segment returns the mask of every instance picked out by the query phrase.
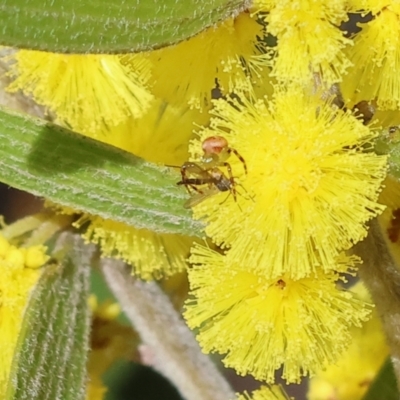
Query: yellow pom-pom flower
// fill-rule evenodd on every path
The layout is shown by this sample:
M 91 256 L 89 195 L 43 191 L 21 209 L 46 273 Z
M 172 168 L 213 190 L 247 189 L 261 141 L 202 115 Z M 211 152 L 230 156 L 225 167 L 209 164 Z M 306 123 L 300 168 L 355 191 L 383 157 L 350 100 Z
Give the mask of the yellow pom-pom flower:
M 260 389 L 253 391 L 250 395 L 247 391 L 242 394 L 238 394 L 237 400 L 292 400 L 284 391 L 282 387 L 277 385 L 272 386 L 263 386 L 262 385 Z
M 308 84 L 313 81 L 313 74 L 317 74 L 328 84 L 340 81 L 342 75 L 351 64 L 344 52 L 344 48 L 351 44 L 350 40 L 344 37 L 343 33 L 338 26 L 340 22 L 347 19 L 346 9 L 347 1 L 315 0 L 281 0 L 277 1 L 263 0 L 256 0 L 253 6 L 257 13 L 261 11 L 267 25 L 267 31 L 277 38 L 277 44 L 274 48 L 272 75 L 283 81 L 288 80 Z
M 87 365 L 88 373 L 88 379 L 86 395 L 86 400 L 103 400 L 107 391 L 107 387 L 103 384 L 102 377 L 107 370 L 118 360 L 122 358 L 133 358 L 139 340 L 135 331 L 129 326 L 121 325 L 116 319 L 119 315 L 121 310 L 119 304 L 108 301 L 98 304 L 97 298 L 93 295 L 88 299 L 93 312 L 91 330 L 91 348 Z
M 188 105 L 179 107 L 167 103 L 160 99 L 155 99 L 152 104 L 146 112 L 141 118 L 129 118 L 124 122 L 115 126 L 111 127 L 106 131 L 99 132 L 94 135 L 86 132 L 81 133 L 95 138 L 106 143 L 113 145 L 147 160 L 147 161 L 170 165 L 180 165 L 189 158 L 187 146 L 189 139 L 193 137 L 193 131 L 196 125 L 206 124 L 210 118 L 207 112 L 202 113 L 196 109 L 190 109 Z
M 101 217 L 84 215 L 77 221 L 73 224 L 78 228 L 89 223 L 83 236 L 86 240 L 99 245 L 103 256 L 107 256 L 122 259 L 132 266 L 134 274 L 145 280 L 158 279 L 164 277 L 168 277 L 176 273 L 184 271 L 187 266 L 186 259 L 194 239 L 190 237 L 172 234 L 157 233 L 146 229 L 138 229 L 116 221 L 102 219 Z
M 317 277 L 293 280 L 285 275 L 275 279 L 266 278 L 265 275 L 255 272 L 245 264 L 238 263 L 228 255 L 222 255 L 208 248 L 195 246 L 190 261 L 196 265 L 188 271 L 192 297 L 186 303 L 185 317 L 190 327 L 198 329 L 197 339 L 205 352 L 217 352 L 225 355 L 223 362 L 227 367 L 234 368 L 240 375 L 251 374 L 257 379 L 273 383 L 275 378 L 275 372 L 283 366 L 283 378 L 290 382 L 298 382 L 302 376 L 315 373 L 325 365 L 333 363 L 341 352 L 347 347 L 350 340 L 349 328 L 354 325 L 359 327 L 361 322 L 367 318 L 370 312 L 367 306 L 348 292 L 338 289 L 336 285 L 338 274 L 318 274 Z M 351 263 L 355 260 L 343 259 L 337 261 L 336 268 L 342 271 L 346 270 L 345 264 Z
M 49 257 L 45 254 L 47 248 L 45 246 L 41 245 L 35 245 L 37 246 L 32 246 L 26 249 L 22 249 L 24 250 L 25 262 L 25 266 L 28 268 L 38 268 L 42 266 L 47 261 Z
M 352 328 L 351 332 L 352 338 L 350 346 L 343 354 L 335 364 L 328 366 L 325 370 L 318 372 L 316 376 L 311 379 L 308 395 L 308 400 L 329 400 L 333 399 L 342 400 L 358 400 L 362 399 L 368 388 L 386 359 L 389 355 L 389 349 L 385 339 L 380 321 L 376 312 L 374 310 L 370 320 L 364 323 L 362 327 Z M 366 301 L 370 301 L 368 294 L 364 286 L 360 282 L 352 290 L 358 297 Z
M 400 2 L 383 2 L 381 11 L 369 22 L 362 24 L 362 31 L 354 38 L 354 48 L 349 48 L 348 54 L 353 66 L 344 77 L 341 86 L 342 95 L 347 106 L 351 107 L 362 101 L 375 101 L 380 110 L 397 110 L 400 106 L 400 48 L 398 43 L 400 32 Z
M 399 4 L 399 0 L 348 0 L 349 11 L 354 12 L 362 12 L 362 14 L 366 15 L 370 12 L 374 17 L 381 12 L 384 8 L 389 7 L 389 8 L 394 5 Z
M 7 384 L 14 352 L 17 342 L 23 318 L 23 314 L 28 302 L 30 293 L 37 281 L 40 275 L 40 271 L 38 267 L 44 264 L 48 258 L 44 253 L 46 248 L 42 246 L 36 246 L 32 248 L 19 248 L 10 244 L 0 233 L 0 272 L 1 276 L 0 283 L 0 385 L 0 398 L 4 398 L 7 388 Z
M 245 175 L 243 161 L 232 153 L 228 160 L 231 167 L 237 194 L 235 200 L 232 192 L 221 192 L 209 197 L 194 207 L 194 216 L 207 222 L 206 232 L 217 244 L 231 248 L 232 257 L 254 269 L 258 269 L 271 278 L 286 274 L 295 279 L 307 276 L 321 266 L 326 272 L 334 265 L 337 255 L 365 237 L 367 230 L 365 223 L 385 208 L 376 202 L 386 173 L 386 157 L 377 155 L 371 151 L 371 143 L 376 135 L 350 114 L 337 109 L 315 97 L 307 95 L 297 88 L 276 92 L 274 102 L 252 101 L 243 96 L 236 100 L 216 102 L 211 127 L 200 131 L 200 139 L 191 143 L 192 160 L 199 161 L 203 157 L 200 142 L 211 136 L 223 136 L 228 142 L 230 148 L 236 150 L 246 163 L 248 173 Z
M 265 73 L 256 66 L 257 55 L 261 55 L 261 44 L 259 40 L 264 36 L 262 25 L 246 11 L 234 18 L 230 18 L 216 26 L 211 27 L 198 35 L 174 46 L 168 47 L 149 53 L 149 58 L 153 65 L 152 71 L 155 81 L 154 94 L 175 104 L 188 103 L 196 108 L 208 107 L 217 81 L 219 89 L 226 93 L 230 91 L 235 87 L 242 87 L 246 85 L 250 76 L 253 81 L 257 81 L 260 75 Z
M 47 107 L 56 114 L 58 120 L 75 130 L 95 132 L 102 128 L 120 123 L 130 116 L 140 117 L 149 106 L 153 97 L 145 86 L 150 79 L 149 70 L 149 65 L 145 58 L 130 57 L 130 64 L 124 63 L 121 57 L 114 55 L 81 55 L 57 54 L 39 51 L 21 50 L 15 54 L 15 63 L 11 65 L 9 75 L 16 79 L 9 85 L 8 90 L 13 91 L 21 90 L 26 94 L 32 96 L 36 102 Z

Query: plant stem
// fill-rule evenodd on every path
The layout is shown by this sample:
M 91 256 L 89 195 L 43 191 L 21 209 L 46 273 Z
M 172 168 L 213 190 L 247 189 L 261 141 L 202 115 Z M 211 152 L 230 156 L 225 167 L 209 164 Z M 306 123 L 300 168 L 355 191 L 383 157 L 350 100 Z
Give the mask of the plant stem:
M 391 350 L 391 357 L 398 385 L 400 381 L 400 272 L 394 260 L 385 240 L 384 235 L 376 219 L 371 223 L 369 235 L 366 239 L 355 246 L 355 252 L 361 256 L 363 261 L 359 271 L 361 279 L 363 280 L 371 294 L 382 322 L 388 344 Z
M 210 359 L 202 353 L 200 348 L 193 335 L 180 316 L 173 307 L 169 299 L 155 282 L 143 282 L 132 277 L 129 268 L 122 262 L 110 259 L 103 259 L 101 263 L 104 276 L 114 294 L 141 337 L 142 341 L 154 351 L 155 363 L 155 368 L 172 382 L 186 400 L 225 400 L 234 399 L 235 395 L 225 379 Z

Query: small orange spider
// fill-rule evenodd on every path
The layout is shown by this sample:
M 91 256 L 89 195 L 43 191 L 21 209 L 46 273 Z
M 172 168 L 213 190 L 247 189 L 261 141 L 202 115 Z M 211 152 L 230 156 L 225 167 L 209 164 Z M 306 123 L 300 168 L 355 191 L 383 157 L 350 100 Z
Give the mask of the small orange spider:
M 180 168 L 182 179 L 177 185 L 184 185 L 190 194 L 192 194 L 191 189 L 197 192 L 184 206 L 188 208 L 198 204 L 206 198 L 219 192 L 228 191 L 232 194 L 235 201 L 237 200 L 236 195 L 236 183 L 232 171 L 231 165 L 226 161 L 232 153 L 236 155 L 238 159 L 242 162 L 245 173 L 247 174 L 247 166 L 243 157 L 234 149 L 229 146 L 227 140 L 220 136 L 212 136 L 205 139 L 202 144 L 203 155 L 200 161 L 196 162 L 185 162 Z M 228 173 L 228 178 L 220 169 L 220 167 L 225 167 Z M 208 185 L 206 190 L 198 186 Z
M 228 142 L 224 137 L 220 136 L 212 136 L 205 139 L 202 144 L 203 155 L 200 162 L 207 170 L 209 165 L 209 168 L 225 166 L 231 174 L 231 166 L 226 161 L 232 153 L 242 162 L 245 173 L 247 174 L 247 166 L 245 161 L 243 157 L 238 153 L 236 149 L 229 147 Z

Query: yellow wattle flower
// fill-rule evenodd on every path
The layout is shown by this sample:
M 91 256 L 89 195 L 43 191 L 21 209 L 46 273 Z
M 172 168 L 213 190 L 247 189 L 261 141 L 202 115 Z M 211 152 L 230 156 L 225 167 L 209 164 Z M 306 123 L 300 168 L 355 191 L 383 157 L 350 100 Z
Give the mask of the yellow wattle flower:
M 149 53 L 149 58 L 153 65 L 152 71 L 155 81 L 153 89 L 156 96 L 163 98 L 174 104 L 189 104 L 197 108 L 208 108 L 211 104 L 212 92 L 216 86 L 224 93 L 228 93 L 235 87 L 241 87 L 248 84 L 249 76 L 252 82 L 258 82 L 261 76 L 266 75 L 266 67 L 264 72 L 260 65 L 256 66 L 257 55 L 262 54 L 261 49 L 262 44 L 258 41 L 264 37 L 262 25 L 246 11 L 234 18 L 230 18 L 215 26 L 211 27 L 194 37 L 173 46 L 163 48 Z
M 0 398 L 4 398 L 7 388 L 10 370 L 14 353 L 22 323 L 24 311 L 27 305 L 30 293 L 40 276 L 40 271 L 39 267 L 45 263 L 48 258 L 45 254 L 46 247 L 40 246 L 35 246 L 28 248 L 19 248 L 9 243 L 0 233 L 0 272 L 1 276 L 0 283 L 0 386 Z
M 86 240 L 99 245 L 102 255 L 117 258 L 123 260 L 132 266 L 133 274 L 145 280 L 160 279 L 186 270 L 187 266 L 186 259 L 194 239 L 190 237 L 174 234 L 158 233 L 145 229 L 138 229 L 116 221 L 102 219 L 101 217 L 84 215 L 78 221 L 73 224 L 78 227 L 89 223 L 83 236 Z
M 97 133 L 95 135 L 84 131 L 81 133 L 117 147 L 134 154 L 148 161 L 163 164 L 179 166 L 188 159 L 188 141 L 194 136 L 193 131 L 196 126 L 206 124 L 210 118 L 209 114 L 205 112 L 201 113 L 198 109 L 192 109 L 188 106 L 175 106 L 160 99 L 154 99 L 153 103 L 141 118 L 129 118 L 125 121 L 119 124 Z
M 337 288 L 338 273 L 323 274 L 319 273 L 316 277 L 293 280 L 286 275 L 273 279 L 267 278 L 264 274 L 256 272 L 246 263 L 239 263 L 227 255 L 222 255 L 206 247 L 194 246 L 190 260 L 195 265 L 188 271 L 191 291 L 184 315 L 190 327 L 198 330 L 197 339 L 205 353 L 214 352 L 224 354 L 223 363 L 228 367 L 234 368 L 240 375 L 252 374 L 256 379 L 270 383 L 274 382 L 276 371 L 283 367 L 282 377 L 288 382 L 299 382 L 302 376 L 311 375 L 328 364 L 333 363 L 349 344 L 351 337 L 349 332 L 350 326 L 360 326 L 361 322 L 367 319 L 370 313 L 368 306 L 350 293 Z M 347 264 L 353 264 L 355 260 L 343 258 L 337 261 L 335 268 L 345 273 Z
M 387 3 L 371 21 L 361 24 L 362 31 L 358 33 L 354 40 L 354 47 L 348 49 L 348 56 L 353 65 L 343 79 L 341 86 L 341 91 L 345 102 L 348 107 L 352 107 L 362 101 L 375 102 L 379 110 L 397 110 L 400 106 L 400 49 L 398 43 L 400 32 L 400 3 L 395 1 Z
M 37 103 L 45 106 L 56 115 L 58 121 L 77 131 L 84 131 L 95 132 L 103 128 L 117 124 L 131 116 L 138 118 L 147 110 L 153 98 L 146 86 L 150 78 L 148 62 L 143 58 L 130 57 L 130 65 L 123 62 L 124 59 L 116 55 L 89 55 L 59 54 L 28 50 L 20 50 L 14 55 L 15 63 L 10 66 L 9 75 L 15 80 L 8 86 L 9 91 L 21 90 L 27 95 L 31 95 Z
M 238 394 L 237 400 L 292 400 L 294 399 L 289 397 L 285 392 L 282 387 L 277 385 L 271 386 L 261 386 L 260 389 L 253 391 L 250 395 L 247 391 L 242 394 Z
M 385 360 L 389 355 L 389 351 L 378 315 L 374 309 L 369 321 L 365 322 L 362 327 L 356 327 L 351 330 L 352 339 L 349 347 L 341 356 L 336 363 L 319 372 L 311 379 L 307 398 L 310 400 L 329 400 L 333 399 L 344 400 L 361 400 L 367 391 L 383 364 Z M 370 301 L 370 298 L 363 284 L 360 282 L 350 290 L 354 293 L 361 299 L 365 301 Z
M 243 163 L 233 155 L 228 158 L 236 184 L 237 200 L 228 192 L 221 192 L 211 196 L 193 208 L 195 218 L 202 219 L 207 223 L 206 232 L 217 244 L 230 248 L 231 256 L 271 278 L 287 274 L 294 279 L 301 278 L 316 272 L 318 268 L 328 271 L 334 267 L 337 256 L 367 235 L 366 222 L 384 210 L 377 200 L 386 171 L 386 156 L 378 156 L 372 152 L 372 142 L 376 135 L 350 114 L 334 107 L 316 97 L 307 95 L 300 89 L 290 88 L 286 90 L 278 90 L 272 102 L 250 100 L 243 96 L 229 101 L 222 100 L 215 102 L 214 115 L 209 128 L 204 129 L 199 133 L 200 139 L 191 142 L 192 160 L 201 162 L 202 154 L 200 142 L 208 137 L 218 135 L 226 138 L 231 148 L 237 150 L 246 162 L 248 173 L 245 175 Z M 227 176 L 227 171 L 221 166 Z
M 353 12 L 358 12 L 362 11 L 363 14 L 366 15 L 370 12 L 375 16 L 381 12 L 384 8 L 389 7 L 395 4 L 399 4 L 399 0 L 348 0 L 349 9 Z
M 103 383 L 101 379 L 94 377 L 92 377 L 87 383 L 86 396 L 86 400 L 102 400 L 104 399 L 108 389 L 107 388 Z
M 99 304 L 96 297 L 93 294 L 89 299 L 89 303 L 92 309 L 91 349 L 87 363 L 88 377 L 86 396 L 86 400 L 102 400 L 107 392 L 107 387 L 103 384 L 102 377 L 107 370 L 119 359 L 133 357 L 136 351 L 136 347 L 138 343 L 138 337 L 131 327 L 122 325 L 116 320 L 121 311 L 119 304 L 108 301 Z
M 98 216 L 80 213 L 71 208 L 58 206 L 48 201 L 45 205 L 61 215 L 75 215 L 80 214 L 72 225 L 76 228 L 83 230 L 82 237 L 88 242 L 98 244 L 102 257 L 111 257 L 122 260 L 131 265 L 133 274 L 145 280 L 167 278 L 177 273 L 185 271 L 187 267 L 187 258 L 191 246 L 196 239 L 192 237 L 174 234 L 159 233 L 146 229 L 138 229 L 120 222 L 104 219 Z
M 307 84 L 312 83 L 314 74 L 318 74 L 328 85 L 340 81 L 343 74 L 351 64 L 344 51 L 345 47 L 351 45 L 351 41 L 345 37 L 339 26 L 342 21 L 347 20 L 347 1 L 340 0 L 334 2 L 330 0 L 256 0 L 253 5 L 254 9 L 265 19 L 267 25 L 266 30 L 278 39 L 275 47 L 271 48 L 273 55 L 272 63 L 273 67 L 271 75 L 283 82 L 287 80 Z

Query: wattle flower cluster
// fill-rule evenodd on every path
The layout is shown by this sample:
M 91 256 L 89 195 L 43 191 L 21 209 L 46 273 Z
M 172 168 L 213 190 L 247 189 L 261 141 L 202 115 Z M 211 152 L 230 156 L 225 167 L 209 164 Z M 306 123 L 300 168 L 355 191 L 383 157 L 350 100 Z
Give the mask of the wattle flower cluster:
M 186 303 L 184 315 L 189 326 L 194 329 L 204 351 L 222 354 L 224 365 L 272 384 L 279 369 L 287 382 L 299 382 L 301 377 L 315 374 L 336 361 L 349 345 L 356 327 L 361 327 L 371 314 L 371 304 L 340 286 L 348 274 L 355 275 L 360 259 L 345 253 L 367 236 L 367 222 L 383 213 L 385 207 L 379 197 L 387 171 L 387 156 L 376 154 L 374 145 L 382 130 L 400 122 L 400 62 L 398 40 L 400 29 L 400 1 L 367 0 L 255 0 L 250 9 L 176 45 L 140 54 L 116 55 L 56 55 L 48 53 L 19 51 L 9 73 L 14 79 L 9 90 L 22 90 L 53 113 L 58 123 L 157 163 L 180 166 L 187 160 L 198 166 L 197 172 L 188 172 L 190 178 L 202 177 L 203 183 L 192 182 L 194 218 L 204 221 L 206 234 L 214 242 L 212 247 L 193 243 L 193 238 L 165 235 L 82 214 L 74 225 L 86 229 L 85 238 L 100 245 L 103 255 L 120 258 L 133 265 L 133 273 L 144 279 L 168 277 L 187 268 L 186 258 L 190 251 L 190 296 Z M 202 142 L 211 136 L 224 137 L 231 155 L 223 159 L 215 154 L 210 169 L 204 161 Z M 351 38 L 339 27 L 354 12 L 372 15 L 360 25 L 362 29 Z M 279 388 L 268 386 L 252 394 L 254 400 L 286 398 Z M 224 187 L 215 183 L 217 174 L 226 182 Z

